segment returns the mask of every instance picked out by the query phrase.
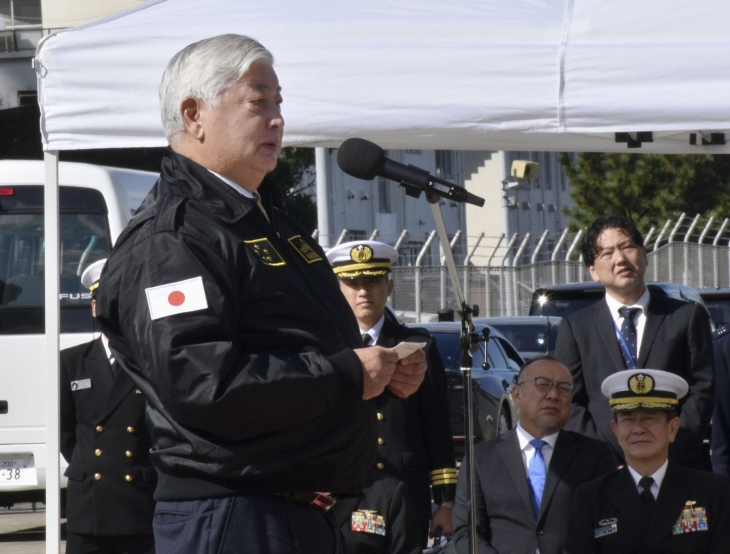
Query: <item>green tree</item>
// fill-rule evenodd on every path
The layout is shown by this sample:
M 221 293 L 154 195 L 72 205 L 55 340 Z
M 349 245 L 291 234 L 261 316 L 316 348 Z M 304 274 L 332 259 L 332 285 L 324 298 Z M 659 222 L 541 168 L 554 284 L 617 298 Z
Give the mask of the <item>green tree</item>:
M 276 169 L 269 175 L 285 192 L 285 201 L 288 214 L 310 234 L 317 226 L 317 211 L 315 199 L 306 191 L 315 186 L 316 176 L 313 170 L 314 162 L 314 149 L 302 147 L 290 147 L 282 149 Z
M 640 229 L 648 230 L 652 226 L 661 227 L 667 219 L 675 219 L 682 211 L 692 216 L 697 214 L 727 217 L 730 206 L 730 155 L 683 155 L 580 153 L 576 159 L 567 154 L 560 154 L 560 161 L 566 174 L 571 181 L 571 196 L 575 203 L 575 208 L 566 210 L 566 215 L 572 217 L 578 227 L 585 227 L 601 215 L 614 214 L 631 218 Z

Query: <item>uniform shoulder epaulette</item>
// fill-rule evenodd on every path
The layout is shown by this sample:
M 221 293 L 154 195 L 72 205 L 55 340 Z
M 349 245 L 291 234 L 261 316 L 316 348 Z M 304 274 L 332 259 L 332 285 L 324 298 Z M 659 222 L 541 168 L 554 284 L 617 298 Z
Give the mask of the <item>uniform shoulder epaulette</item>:
M 713 333 L 713 339 L 717 339 L 727 334 L 730 330 L 730 324 L 726 324 L 718 327 L 716 329 Z

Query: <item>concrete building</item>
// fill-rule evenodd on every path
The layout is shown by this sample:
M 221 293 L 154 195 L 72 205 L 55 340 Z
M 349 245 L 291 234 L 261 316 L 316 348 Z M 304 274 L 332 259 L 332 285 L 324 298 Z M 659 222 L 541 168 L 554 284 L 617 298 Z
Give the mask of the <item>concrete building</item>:
M 142 3 L 145 0 L 0 0 L 0 109 L 8 109 L 37 103 L 37 91 L 36 74 L 31 64 L 38 44 L 42 37 L 56 30 L 81 25 Z

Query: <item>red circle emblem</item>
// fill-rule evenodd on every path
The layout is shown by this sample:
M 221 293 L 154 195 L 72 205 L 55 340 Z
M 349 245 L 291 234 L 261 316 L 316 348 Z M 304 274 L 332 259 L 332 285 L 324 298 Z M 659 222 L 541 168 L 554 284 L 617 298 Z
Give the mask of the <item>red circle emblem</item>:
M 168 297 L 168 302 L 173 306 L 181 306 L 185 301 L 185 295 L 180 291 L 177 290 L 170 293 Z

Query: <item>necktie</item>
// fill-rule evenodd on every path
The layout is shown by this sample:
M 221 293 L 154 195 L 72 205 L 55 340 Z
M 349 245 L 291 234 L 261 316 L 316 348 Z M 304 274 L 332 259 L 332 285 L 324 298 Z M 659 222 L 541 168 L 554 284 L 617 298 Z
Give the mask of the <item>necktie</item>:
M 639 482 L 639 484 L 643 489 L 640 495 L 643 504 L 645 508 L 649 511 L 652 509 L 655 503 L 655 498 L 651 491 L 651 486 L 654 482 L 654 479 L 651 477 L 642 477 Z
M 642 310 L 639 308 L 634 308 L 622 307 L 617 310 L 623 319 L 620 331 L 625 345 L 631 356 L 628 356 L 622 345 L 621 351 L 627 369 L 632 369 L 636 368 L 637 350 L 637 334 L 634 319 L 635 315 Z
M 370 334 L 366 333 L 362 333 L 361 337 L 362 339 L 363 345 L 366 346 L 370 345 L 372 338 Z
M 532 500 L 536 518 L 539 513 L 541 500 L 545 483 L 546 475 L 545 461 L 543 456 L 542 449 L 547 443 L 543 440 L 535 439 L 529 442 L 534 447 L 535 451 L 533 456 L 529 463 L 528 474 L 532 496 Z
M 270 220 L 261 200 L 261 198 L 257 191 L 254 191 L 252 194 L 254 198 L 256 201 L 258 207 L 268 222 L 270 223 Z

